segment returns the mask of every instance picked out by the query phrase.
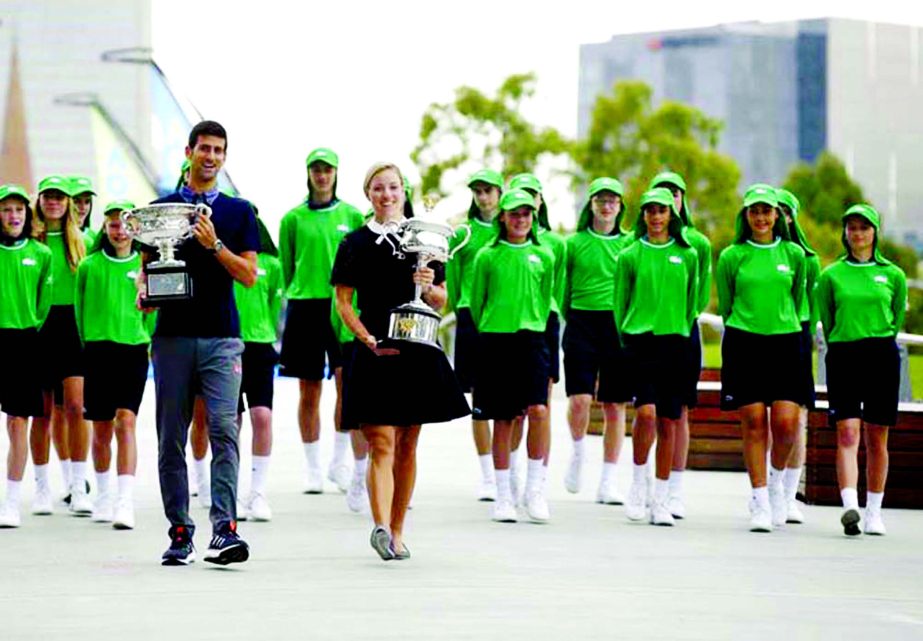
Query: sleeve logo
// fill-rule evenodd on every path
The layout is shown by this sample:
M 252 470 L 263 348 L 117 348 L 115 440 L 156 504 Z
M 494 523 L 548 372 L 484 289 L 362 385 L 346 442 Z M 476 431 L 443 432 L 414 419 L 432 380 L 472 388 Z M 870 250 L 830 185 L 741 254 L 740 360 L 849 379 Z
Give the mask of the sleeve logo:
M 883 284 L 887 284 L 888 280 L 886 276 L 882 275 L 877 275 L 873 278 L 875 282 Z
M 257 272 L 258 277 L 261 276 L 265 277 L 267 273 L 264 268 L 259 268 L 258 267 Z
M 528 258 L 530 262 L 537 263 L 537 264 L 542 262 L 541 261 L 540 257 L 534 254 L 530 254 Z
M 337 226 L 337 230 L 341 232 L 350 232 L 349 227 L 345 224 L 340 224 Z
M 22 264 L 28 266 L 34 266 L 38 263 L 32 258 L 28 258 L 28 257 L 22 259 Z
M 672 254 L 669 258 L 669 262 L 673 264 L 680 265 L 683 263 L 682 258 L 678 256 Z
M 776 269 L 780 272 L 787 273 L 791 271 L 790 267 L 786 264 L 778 264 Z
M 137 278 L 138 277 L 138 273 L 134 271 L 129 271 L 126 273 L 126 277 L 133 280 Z

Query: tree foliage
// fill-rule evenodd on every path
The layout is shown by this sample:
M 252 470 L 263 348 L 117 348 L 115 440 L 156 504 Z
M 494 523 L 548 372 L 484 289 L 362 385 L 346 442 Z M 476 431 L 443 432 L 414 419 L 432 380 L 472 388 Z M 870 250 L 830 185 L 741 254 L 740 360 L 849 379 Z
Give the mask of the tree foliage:
M 553 127 L 538 127 L 527 120 L 522 113 L 523 104 L 534 96 L 536 79 L 533 73 L 509 76 L 501 85 L 494 96 L 489 96 L 475 88 L 464 86 L 456 89 L 454 102 L 432 104 L 423 115 L 420 132 L 420 140 L 410 156 L 420 171 L 422 193 L 437 192 L 444 196 L 451 185 L 444 184 L 445 174 L 451 170 L 461 168 L 469 161 L 474 161 L 477 165 L 498 168 L 506 175 L 535 170 L 535 166 L 544 155 L 559 155 L 567 152 L 570 142 Z

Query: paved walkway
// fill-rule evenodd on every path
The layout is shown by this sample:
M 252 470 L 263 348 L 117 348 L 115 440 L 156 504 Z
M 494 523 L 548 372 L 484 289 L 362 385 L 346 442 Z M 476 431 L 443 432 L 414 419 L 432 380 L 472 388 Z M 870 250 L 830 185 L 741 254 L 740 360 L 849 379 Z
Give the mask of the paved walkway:
M 270 475 L 271 524 L 242 524 L 241 531 L 252 547 L 251 562 L 225 570 L 200 562 L 186 568 L 161 568 L 158 557 L 167 543 L 156 478 L 156 452 L 150 387 L 141 414 L 136 531 L 122 532 L 59 512 L 51 517 L 25 516 L 22 529 L 0 531 L 0 640 L 104 638 L 118 634 L 133 639 L 597 639 L 923 639 L 923 512 L 885 510 L 888 537 L 847 539 L 840 535 L 837 509 L 808 507 L 807 524 L 764 535 L 747 533 L 747 480 L 739 473 L 688 473 L 688 519 L 671 529 L 626 522 L 622 508 L 592 503 L 600 466 L 601 439 L 591 438 L 585 491 L 577 496 L 566 494 L 561 483 L 569 450 L 563 400 L 556 397 L 550 491 L 551 524 L 492 524 L 488 505 L 473 500 L 478 470 L 466 421 L 425 429 L 420 446 L 420 473 L 406 540 L 414 555 L 411 561 L 382 563 L 368 545 L 369 517 L 351 514 L 332 486 L 324 496 L 309 496 L 299 493 L 303 460 L 294 421 L 297 386 L 282 378 L 277 386 L 276 439 Z M 200 551 L 208 544 L 207 512 L 195 508 Z M 330 457 L 333 438 L 325 423 L 323 456 Z M 627 489 L 631 466 L 619 465 L 620 483 Z M 332 387 L 326 387 L 324 418 L 331 416 Z M 31 499 L 31 468 L 24 489 L 26 507 Z

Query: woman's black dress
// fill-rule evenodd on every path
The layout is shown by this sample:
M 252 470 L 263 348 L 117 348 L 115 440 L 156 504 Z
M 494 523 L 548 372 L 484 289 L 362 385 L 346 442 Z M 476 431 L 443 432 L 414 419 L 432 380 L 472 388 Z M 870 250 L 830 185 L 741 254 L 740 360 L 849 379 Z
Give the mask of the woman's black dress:
M 389 341 L 387 337 L 391 309 L 413 300 L 415 288 L 412 279 L 416 264 L 416 254 L 396 255 L 393 246 L 379 235 L 377 222 L 372 221 L 367 225 L 347 235 L 339 246 L 331 277 L 331 283 L 355 288 L 360 318 L 368 331 L 380 341 L 382 347 L 392 347 L 401 351 L 398 355 L 377 355 L 361 342 L 354 341 L 349 360 L 344 366 L 342 425 L 344 429 L 355 429 L 364 424 L 407 426 L 428 423 L 446 422 L 469 414 L 470 410 L 450 364 L 442 350 L 434 347 L 405 341 Z M 434 262 L 429 265 L 436 273 L 436 285 L 444 281 L 444 264 Z

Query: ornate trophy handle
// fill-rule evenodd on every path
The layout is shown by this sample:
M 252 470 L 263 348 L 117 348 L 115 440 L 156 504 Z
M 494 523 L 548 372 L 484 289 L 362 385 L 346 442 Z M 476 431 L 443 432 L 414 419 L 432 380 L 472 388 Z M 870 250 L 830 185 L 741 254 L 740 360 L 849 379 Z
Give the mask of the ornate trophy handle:
M 471 238 L 472 233 L 470 225 L 465 224 L 460 224 L 454 228 L 455 233 L 456 232 L 461 229 L 465 229 L 466 233 L 464 240 L 453 248 L 449 253 L 448 256 L 449 259 L 453 258 L 455 254 L 469 242 Z

